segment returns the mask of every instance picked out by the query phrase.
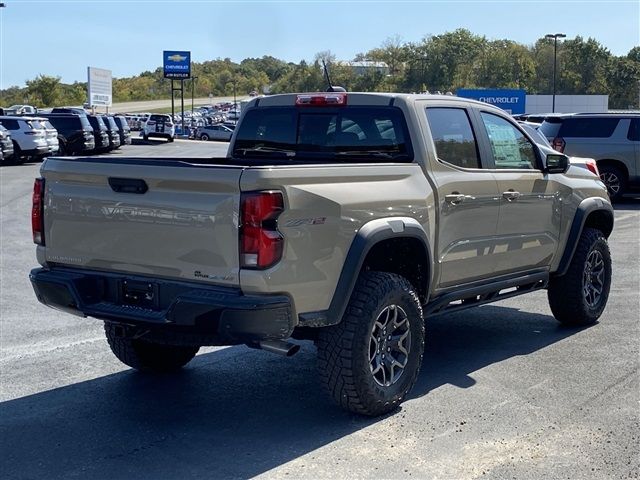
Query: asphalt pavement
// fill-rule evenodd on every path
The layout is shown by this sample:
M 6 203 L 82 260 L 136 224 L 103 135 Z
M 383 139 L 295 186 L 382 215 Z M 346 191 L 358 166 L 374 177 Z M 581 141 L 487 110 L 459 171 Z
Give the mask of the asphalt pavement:
M 375 420 L 348 414 L 331 405 L 318 385 L 313 344 L 305 343 L 300 353 L 290 359 L 244 347 L 206 348 L 179 374 L 147 377 L 119 363 L 109 350 L 99 321 L 74 317 L 39 305 L 26 276 L 36 264 L 29 223 L 33 177 L 37 177 L 39 164 L 0 167 L 0 434 L 1 474 L 3 479 L 60 478 L 70 479 L 299 478 L 415 478 L 448 479 L 486 478 L 585 479 L 638 478 L 640 470 L 640 321 L 640 200 L 631 199 L 616 207 L 616 225 L 610 240 L 614 275 L 609 304 L 599 323 L 587 329 L 561 328 L 552 317 L 543 291 L 463 312 L 427 319 L 427 345 L 423 367 L 417 385 L 399 411 Z M 114 156 L 224 156 L 227 143 L 177 141 L 171 144 L 132 145 Z

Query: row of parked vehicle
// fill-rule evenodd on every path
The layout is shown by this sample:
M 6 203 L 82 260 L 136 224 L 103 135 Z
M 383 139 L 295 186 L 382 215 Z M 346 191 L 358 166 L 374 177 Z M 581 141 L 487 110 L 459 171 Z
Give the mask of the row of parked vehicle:
M 593 159 L 597 167 L 597 173 L 607 187 L 610 198 L 614 201 L 621 199 L 624 194 L 640 188 L 640 113 L 589 113 L 530 115 L 517 116 L 516 118 L 535 129 L 548 141 L 552 148 L 573 158 Z
M 33 114 L 11 115 L 0 116 L 0 158 L 3 163 L 21 163 L 28 160 L 39 160 L 46 156 L 63 155 L 79 155 L 104 153 L 118 148 L 122 145 L 131 144 L 131 130 L 124 116 L 100 115 L 87 113 L 83 108 L 54 108 L 50 111 L 39 111 Z

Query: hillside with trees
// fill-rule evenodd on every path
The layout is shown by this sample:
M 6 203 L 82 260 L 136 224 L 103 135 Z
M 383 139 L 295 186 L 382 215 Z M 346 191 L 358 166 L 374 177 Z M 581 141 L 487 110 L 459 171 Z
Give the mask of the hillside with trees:
M 270 56 L 246 59 L 238 64 L 227 58 L 193 63 L 191 74 L 198 77 L 194 84 L 196 97 L 232 95 L 235 89 L 239 96 L 252 91 L 276 93 L 325 90 L 326 86 L 322 73 L 321 59 L 330 64 L 332 81 L 350 91 L 389 91 L 406 92 L 431 91 L 454 92 L 459 88 L 521 88 L 532 94 L 551 94 L 553 62 L 553 39 L 540 38 L 532 45 L 525 45 L 509 40 L 490 40 L 463 28 L 440 35 L 428 36 L 417 42 L 405 42 L 399 37 L 388 38 L 379 47 L 359 54 L 350 61 L 338 61 L 330 51 L 318 52 L 312 62 L 303 60 L 298 63 L 286 62 Z M 609 108 L 616 109 L 640 108 L 640 47 L 636 46 L 624 56 L 615 56 L 595 39 L 578 37 L 559 42 L 557 94 L 609 94 Z M 40 75 L 26 82 L 25 88 L 13 87 L 0 91 L 0 104 L 6 106 L 25 103 L 43 107 L 80 104 L 86 100 L 86 83 L 62 84 L 59 77 Z M 121 102 L 170 98 L 170 81 L 163 79 L 161 67 L 152 72 L 147 71 L 133 77 L 113 79 L 114 102 Z M 387 67 L 356 69 L 352 66 L 359 62 L 376 62 Z M 191 92 L 190 80 L 185 82 L 185 88 Z

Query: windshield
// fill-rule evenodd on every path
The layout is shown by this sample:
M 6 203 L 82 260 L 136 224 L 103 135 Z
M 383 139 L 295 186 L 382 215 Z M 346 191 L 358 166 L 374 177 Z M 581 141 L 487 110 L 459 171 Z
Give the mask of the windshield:
M 261 155 L 311 160 L 322 159 L 329 161 L 394 161 L 411 162 L 413 157 L 405 120 L 401 110 L 395 107 L 353 107 L 321 108 L 271 107 L 253 109 L 247 112 L 237 134 L 233 152 L 233 157 L 243 157 Z

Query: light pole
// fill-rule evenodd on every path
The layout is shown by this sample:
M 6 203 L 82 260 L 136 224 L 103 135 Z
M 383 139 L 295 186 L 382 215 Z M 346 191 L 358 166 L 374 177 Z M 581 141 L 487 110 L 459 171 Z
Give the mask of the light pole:
M 557 44 L 558 38 L 566 38 L 566 34 L 560 33 L 554 34 L 546 34 L 544 38 L 554 39 L 554 53 L 553 76 L 553 83 L 552 106 L 552 113 L 555 113 L 555 107 L 556 85 L 556 81 L 557 59 Z
M 191 100 L 192 100 L 191 104 L 192 108 L 192 113 L 193 115 L 194 107 L 194 98 L 195 82 L 198 78 L 197 76 L 193 76 L 191 79 L 192 92 L 192 96 Z

